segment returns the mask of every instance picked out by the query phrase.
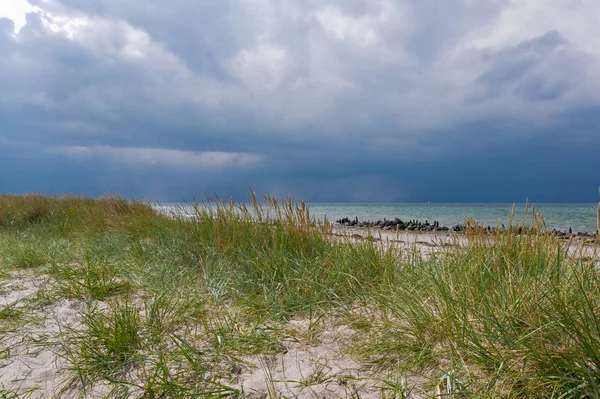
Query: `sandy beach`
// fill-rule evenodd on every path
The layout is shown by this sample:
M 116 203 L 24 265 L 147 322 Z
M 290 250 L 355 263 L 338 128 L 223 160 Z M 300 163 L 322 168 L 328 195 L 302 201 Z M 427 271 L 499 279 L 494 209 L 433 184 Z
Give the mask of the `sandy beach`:
M 115 397 L 109 385 L 97 384 L 86 389 L 78 383 L 73 384 L 72 367 L 66 359 L 65 331 L 72 329 L 81 329 L 83 314 L 93 306 L 104 305 L 83 300 L 61 300 L 43 305 L 36 305 L 36 297 L 53 283 L 52 277 L 28 273 L 15 273 L 4 279 L 0 288 L 0 310 L 9 308 L 26 313 L 27 321 L 10 332 L 2 332 L 0 343 L 0 394 L 15 395 L 1 397 L 38 399 L 51 398 L 74 399 L 85 397 L 95 399 Z M 230 385 L 240 390 L 245 398 L 263 399 L 270 392 L 294 398 L 346 398 L 357 394 L 362 398 L 373 399 L 380 398 L 383 381 L 385 374 L 369 371 L 373 365 L 358 360 L 347 352 L 357 332 L 347 326 L 343 318 L 330 316 L 321 320 L 315 325 L 308 319 L 292 320 L 280 328 L 284 331 L 280 342 L 284 347 L 283 354 L 269 354 L 241 357 L 237 363 L 236 383 Z M 128 397 L 140 397 L 143 393 L 139 388 L 131 387 Z M 422 398 L 416 392 L 410 398 Z M 128 375 L 133 380 L 137 379 L 135 375 Z
M 3 332 L 0 343 L 0 391 L 15 392 L 28 398 L 81 398 L 83 386 L 69 383 L 73 372 L 65 358 L 67 349 L 63 341 L 65 331 L 82 328 L 82 315 L 92 307 L 105 305 L 101 302 L 78 299 L 43 299 L 57 283 L 56 277 L 30 272 L 11 272 L 2 279 L 0 287 L 0 309 L 23 314 L 24 320 L 12 326 L 11 332 Z M 281 395 L 298 398 L 344 398 L 358 392 L 362 398 L 381 398 L 381 383 L 383 376 L 369 370 L 372 366 L 353 357 L 348 351 L 356 331 L 343 322 L 342 317 L 328 316 L 316 328 L 306 319 L 293 320 L 280 328 L 286 331 L 281 338 L 281 344 L 285 346 L 284 354 L 244 356 L 238 367 L 235 387 L 245 392 L 247 398 L 261 398 L 271 390 Z M 357 244 L 367 241 L 380 245 L 382 249 L 397 248 L 407 253 L 418 251 L 424 258 L 460 246 L 469 245 L 464 234 L 399 232 L 353 227 L 337 226 L 332 233 L 333 241 L 349 241 Z M 570 246 L 570 253 L 598 258 L 598 247 L 584 246 L 576 240 Z M 101 384 L 86 393 L 87 398 L 103 398 L 110 394 L 110 388 Z M 404 383 L 417 385 L 421 378 L 415 374 Z M 411 398 L 421 398 L 418 389 L 411 392 Z M 135 397 L 139 389 L 132 387 L 130 394 Z M 316 380 L 302 384 L 312 378 Z
M 457 233 L 449 231 L 439 232 L 428 232 L 398 231 L 376 228 L 352 227 L 336 225 L 332 232 L 333 239 L 348 240 L 355 242 L 360 242 L 366 240 L 372 241 L 380 244 L 384 248 L 395 247 L 404 251 L 417 251 L 421 254 L 426 257 L 433 253 L 446 252 L 449 248 L 461 246 L 463 247 L 469 244 L 467 237 L 462 233 Z M 573 235 L 571 239 L 563 239 L 564 246 L 568 248 L 569 253 L 573 255 L 595 258 L 600 257 L 600 247 L 592 242 L 589 237 Z M 491 244 L 493 237 L 490 235 L 488 239 Z
M 257 202 L 251 212 L 241 213 L 236 204 L 222 204 L 220 209 L 207 208 L 192 218 L 172 218 L 145 204 L 114 198 L 97 199 L 0 196 L 0 314 L 0 398 L 255 398 L 439 398 L 459 395 L 471 397 L 492 391 L 491 398 L 509 391 L 518 397 L 537 397 L 540 384 L 560 392 L 590 392 L 573 371 L 556 385 L 556 358 L 562 359 L 561 367 L 579 370 L 581 358 L 591 361 L 590 343 L 577 340 L 596 331 L 589 301 L 600 301 L 599 250 L 589 236 L 568 236 L 514 229 L 496 234 L 486 230 L 419 232 L 381 228 L 315 226 L 304 207 L 273 200 L 269 205 L 279 216 L 258 224 L 261 209 Z M 509 370 L 493 368 L 505 361 L 514 366 Z M 525 385 L 514 385 L 525 376 L 529 378 Z

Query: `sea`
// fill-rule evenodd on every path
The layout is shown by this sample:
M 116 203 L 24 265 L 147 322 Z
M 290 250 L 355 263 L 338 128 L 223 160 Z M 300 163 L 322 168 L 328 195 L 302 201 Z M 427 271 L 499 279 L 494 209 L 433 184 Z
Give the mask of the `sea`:
M 363 221 L 392 220 L 396 218 L 406 221 L 415 219 L 421 221 L 437 221 L 443 226 L 453 226 L 464 222 L 465 218 L 473 218 L 487 226 L 495 226 L 499 223 L 507 225 L 513 203 L 307 203 L 310 214 L 316 220 L 324 220 L 335 221 L 346 217 Z M 597 230 L 597 204 L 562 204 L 542 203 L 535 205 L 535 210 L 541 214 L 545 221 L 547 228 L 566 231 L 570 228 L 575 232 L 585 232 L 592 233 Z M 188 204 L 162 204 L 160 208 L 167 211 L 177 210 L 178 214 L 191 215 L 193 211 Z M 520 222 L 525 216 L 525 204 L 515 204 L 515 221 Z M 528 220 L 531 221 L 531 205 L 529 205 Z
M 318 219 L 323 219 L 326 215 L 328 220 L 333 221 L 346 217 L 353 219 L 358 217 L 359 221 L 373 221 L 398 218 L 404 221 L 415 219 L 422 221 L 437 221 L 443 226 L 452 226 L 457 224 L 464 223 L 465 218 L 473 218 L 484 225 L 495 226 L 499 223 L 507 225 L 513 205 L 513 203 L 415 203 L 365 204 L 347 204 L 315 203 L 309 205 L 310 214 Z M 545 204 L 535 204 L 535 210 L 543 216 L 547 229 L 567 230 L 571 228 L 574 232 L 585 232 L 592 233 L 597 230 L 597 204 Z M 526 214 L 526 204 L 515 204 L 515 221 L 518 222 L 524 219 Z M 527 221 L 531 221 L 531 206 L 530 204 Z

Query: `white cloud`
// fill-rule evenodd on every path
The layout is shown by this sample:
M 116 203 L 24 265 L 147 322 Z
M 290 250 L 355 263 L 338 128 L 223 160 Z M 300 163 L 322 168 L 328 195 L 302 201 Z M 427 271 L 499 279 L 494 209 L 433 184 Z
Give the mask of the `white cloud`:
M 29 4 L 27 0 L 0 0 L 0 18 L 7 18 L 13 21 L 15 30 L 15 34 L 18 34 L 21 29 L 26 23 L 26 14 L 29 13 L 38 11 L 40 9 Z
M 374 45 L 379 39 L 376 27 L 377 21 L 368 16 L 358 17 L 348 16 L 343 14 L 336 8 L 332 6 L 328 6 L 321 10 L 316 15 L 317 19 L 328 33 L 341 40 L 349 40 L 355 43 L 364 46 Z
M 527 0 L 523 1 L 511 1 L 509 5 L 503 9 L 492 23 L 472 33 L 465 44 L 481 49 L 492 48 L 500 48 L 517 44 L 526 39 L 542 35 L 549 31 L 557 31 L 580 50 L 600 55 L 600 3 L 592 0 L 575 1 L 569 0 Z
M 278 88 L 285 77 L 287 57 L 286 50 L 280 46 L 269 44 L 261 44 L 253 48 L 244 49 L 234 56 L 231 62 L 232 73 L 242 81 L 244 85 L 253 89 L 264 90 L 273 90 Z
M 196 152 L 161 148 L 136 148 L 101 146 L 62 146 L 48 148 L 47 153 L 62 155 L 77 160 L 88 161 L 98 157 L 112 162 L 142 166 L 152 165 L 173 168 L 187 169 L 191 168 L 202 169 L 219 169 L 244 168 L 258 165 L 262 162 L 263 156 L 255 154 L 215 151 Z

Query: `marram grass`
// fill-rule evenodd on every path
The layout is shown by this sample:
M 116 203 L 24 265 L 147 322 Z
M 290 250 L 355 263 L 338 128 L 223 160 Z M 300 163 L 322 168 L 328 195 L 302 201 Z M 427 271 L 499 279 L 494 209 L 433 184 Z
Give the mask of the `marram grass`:
M 597 233 L 599 236 L 600 238 L 600 203 L 598 204 L 597 213 Z
M 582 398 L 600 396 L 600 278 L 596 256 L 546 233 L 543 219 L 532 206 L 528 230 L 512 211 L 507 229 L 489 233 L 474 220 L 466 220 L 466 233 L 443 251 L 426 257 L 418 251 L 404 251 L 367 240 L 356 242 L 332 238 L 329 223 L 315 225 L 305 204 L 266 196 L 259 200 L 252 192 L 246 204 L 214 198 L 194 204 L 194 214 L 189 220 L 159 213 L 148 204 L 117 198 L 48 197 L 39 195 L 0 197 L 0 275 L 26 271 L 52 276 L 54 291 L 44 294 L 44 301 L 71 297 L 87 302 L 81 328 L 62 330 L 63 354 L 73 373 L 70 388 L 79 385 L 86 391 L 96 384 L 110 385 L 113 395 L 144 397 L 241 397 L 245 393 L 234 387 L 235 371 L 241 367 L 240 355 L 275 355 L 286 350 L 281 337 L 291 333 L 286 326 L 290 319 L 306 319 L 313 328 L 328 329 L 326 314 L 344 318 L 355 333 L 350 350 L 359 360 L 386 375 L 419 376 L 420 390 L 426 397 Z

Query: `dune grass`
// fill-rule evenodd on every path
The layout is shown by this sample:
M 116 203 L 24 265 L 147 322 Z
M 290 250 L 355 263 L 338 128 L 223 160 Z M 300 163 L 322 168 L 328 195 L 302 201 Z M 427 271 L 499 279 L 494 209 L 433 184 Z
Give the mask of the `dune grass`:
M 143 397 L 242 397 L 245 393 L 236 386 L 242 356 L 284 353 L 282 342 L 296 333 L 287 327 L 290 320 L 308 319 L 313 326 L 335 314 L 355 332 L 350 353 L 378 374 L 403 376 L 392 381 L 382 377 L 382 397 L 410 397 L 407 392 L 420 392 L 423 397 L 496 397 L 567 398 L 600 397 L 600 278 L 596 256 L 584 256 L 582 251 L 545 232 L 542 218 L 533 210 L 531 228 L 519 235 L 513 214 L 509 228 L 490 234 L 473 220 L 466 220 L 467 231 L 453 246 L 427 256 L 372 241 L 332 240 L 330 224 L 314 224 L 305 205 L 290 198 L 280 201 L 267 195 L 260 202 L 252 193 L 245 204 L 213 198 L 195 206 L 191 219 L 161 214 L 148 204 L 121 199 L 0 195 L 0 276 L 23 271 L 50 277 L 54 293 L 44 295 L 46 306 L 49 298 L 82 300 L 87 304 L 79 325 L 62 329 L 59 347 L 72 372 L 64 388 L 87 392 L 104 387 L 108 395 Z M 19 316 L 21 309 L 0 307 L 0 324 Z
M 600 203 L 598 204 L 597 213 L 597 234 L 600 239 Z

